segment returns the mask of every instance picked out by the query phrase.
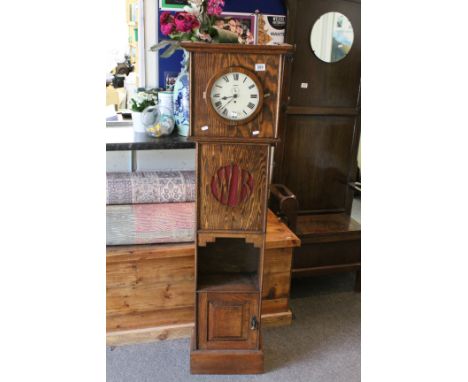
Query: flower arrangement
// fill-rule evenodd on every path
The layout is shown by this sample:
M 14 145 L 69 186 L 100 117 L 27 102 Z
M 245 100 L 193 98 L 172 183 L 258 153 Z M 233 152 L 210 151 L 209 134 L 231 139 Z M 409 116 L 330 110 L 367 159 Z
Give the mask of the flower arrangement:
M 144 90 L 136 93 L 131 99 L 131 110 L 135 112 L 141 112 L 149 106 L 155 106 L 158 101 L 157 90 Z
M 160 57 L 170 57 L 180 46 L 180 41 L 196 41 L 215 42 L 238 43 L 238 34 L 216 27 L 217 16 L 221 15 L 225 4 L 223 0 L 189 0 L 189 5 L 185 7 L 183 12 L 178 12 L 173 15 L 171 12 L 166 11 L 160 14 L 160 26 L 162 34 L 169 37 L 171 40 L 163 40 L 150 49 L 153 51 L 168 47 Z

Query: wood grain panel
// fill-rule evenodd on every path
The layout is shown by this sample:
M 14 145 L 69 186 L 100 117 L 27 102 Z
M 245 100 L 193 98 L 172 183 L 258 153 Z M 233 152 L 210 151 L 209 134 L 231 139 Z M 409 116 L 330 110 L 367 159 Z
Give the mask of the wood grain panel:
M 341 107 L 356 108 L 360 87 L 361 65 L 361 35 L 360 4 L 355 2 L 340 0 L 287 0 L 291 14 L 288 18 L 288 42 L 296 44 L 296 52 L 292 66 L 293 75 L 291 79 L 290 90 L 290 106 L 308 106 Z M 354 35 L 354 41 L 351 49 L 347 56 L 340 61 L 332 63 L 326 63 L 317 58 L 310 47 L 310 33 L 314 23 L 323 13 L 336 11 L 345 15 L 352 23 Z M 309 83 L 306 89 L 301 87 L 301 83 Z
M 155 342 L 190 337 L 193 331 L 194 325 L 193 318 L 191 322 L 183 323 L 172 323 L 168 325 L 156 326 L 150 326 L 143 328 L 131 328 L 127 330 L 107 331 L 106 342 L 106 346 L 116 346 Z M 290 325 L 292 322 L 292 314 L 291 310 L 286 308 L 282 311 L 262 314 L 262 327 L 273 327 Z
M 280 218 L 275 215 L 270 209 L 267 215 L 267 231 L 265 241 L 265 247 L 268 251 L 268 249 L 280 248 L 287 248 L 300 246 L 301 243 L 299 238 L 282 222 Z
M 250 330 L 250 318 L 254 315 L 260 320 L 258 297 L 258 293 L 198 293 L 198 323 L 199 327 L 198 334 L 199 336 L 198 341 L 199 349 L 256 349 L 258 340 L 258 330 Z M 216 323 L 216 318 L 226 321 L 222 324 Z M 233 331 L 230 327 L 236 328 Z
M 236 230 L 260 232 L 264 232 L 266 223 L 266 199 L 268 179 L 269 145 L 212 144 L 208 143 L 199 143 L 198 168 L 199 181 L 198 186 L 198 208 L 199 230 Z M 247 199 L 235 207 L 224 205 L 213 196 L 211 186 L 212 178 L 217 170 L 232 163 L 236 164 L 241 168 L 249 172 L 253 178 L 253 190 Z
M 275 299 L 262 299 L 262 317 L 263 319 L 263 315 L 268 314 L 285 312 L 289 311 L 289 299 L 287 298 L 279 298 Z M 262 326 L 264 324 L 263 320 L 262 322 Z
M 147 311 L 152 311 L 158 309 L 164 309 L 174 307 L 186 306 L 192 304 L 194 300 L 193 291 L 194 282 L 192 278 L 174 283 L 162 283 L 146 285 L 119 287 L 119 288 L 107 288 L 107 314 L 120 314 Z
M 352 145 L 355 125 L 355 117 L 337 116 L 289 116 L 288 118 L 288 134 L 285 145 L 285 156 L 289 163 L 301 163 L 301 166 L 295 166 L 293 171 L 284 171 L 284 184 L 294 192 L 297 198 L 300 211 L 317 211 L 326 210 L 345 211 L 348 188 L 348 177 L 352 165 L 351 156 L 353 149 Z
M 258 374 L 264 372 L 264 354 L 262 349 L 258 350 L 224 350 L 216 352 L 204 350 L 196 350 L 193 346 L 190 355 L 190 372 L 193 374 L 214 374 L 218 375 L 233 374 Z
M 185 324 L 189 323 L 193 324 L 194 320 L 194 295 L 193 300 L 189 306 L 164 309 L 159 309 L 151 311 L 128 313 L 117 315 L 107 315 L 106 326 L 107 333 L 108 332 L 127 330 L 161 326 Z
M 264 259 L 264 274 L 276 273 L 281 272 L 286 272 L 290 269 L 291 265 L 292 257 L 292 249 L 288 248 L 279 248 L 266 251 Z
M 293 268 L 295 269 L 324 266 L 346 264 L 351 264 L 360 263 L 361 259 L 361 249 L 360 236 L 357 240 L 343 241 L 332 243 L 320 243 L 308 244 L 296 249 L 294 252 L 293 261 Z
M 208 306 L 208 319 L 209 325 L 208 340 L 211 341 L 238 340 L 247 340 L 246 333 L 244 329 L 245 324 L 248 322 L 248 310 L 245 306 L 245 303 L 233 305 L 219 304 L 215 302 L 211 302 Z
M 278 109 L 281 96 L 281 88 L 282 78 L 280 70 L 283 66 L 283 56 L 278 54 L 271 50 L 246 55 L 235 51 L 220 55 L 209 52 L 194 51 L 191 55 L 191 68 L 210 68 L 210 70 L 191 70 L 193 94 L 191 96 L 191 128 L 192 136 L 196 138 L 211 137 L 224 137 L 250 139 L 254 141 L 264 138 L 277 138 Z M 228 122 L 219 120 L 218 116 L 208 107 L 209 98 L 206 94 L 208 83 L 221 72 L 232 66 L 240 66 L 254 73 L 260 81 L 265 94 L 263 106 L 258 118 L 244 124 L 233 126 Z M 265 64 L 266 71 L 254 71 L 257 63 Z M 201 130 L 207 125 L 208 129 Z M 284 51 L 291 50 L 291 46 Z
M 138 245 L 116 246 L 108 246 L 106 249 L 106 264 L 121 262 L 136 261 L 140 260 L 169 258 L 173 259 L 178 257 L 193 256 L 194 250 L 194 243 L 179 243 L 177 244 L 154 244 Z
M 259 248 L 263 247 L 265 238 L 263 234 L 256 234 L 232 232 L 220 231 L 203 231 L 198 233 L 198 247 L 206 247 L 210 243 L 214 243 L 217 239 L 222 238 L 238 238 L 243 240 L 247 243 L 252 244 L 254 247 Z
M 274 273 L 264 274 L 263 283 L 262 298 L 269 299 L 285 298 L 289 297 L 291 273 L 289 272 L 283 272 L 279 273 Z
M 106 329 L 107 333 L 121 332 L 123 337 L 125 337 L 123 332 L 151 328 L 160 328 L 158 335 L 166 327 L 171 328 L 175 328 L 181 325 L 185 325 L 189 324 L 191 329 L 194 324 L 194 303 L 191 306 L 162 309 L 146 312 L 140 312 L 117 315 L 107 315 L 106 320 Z M 269 325 L 268 316 L 265 321 L 265 315 L 277 314 L 277 317 L 271 317 L 272 323 L 281 322 L 287 322 L 290 310 L 288 298 L 272 299 L 262 299 L 261 318 L 262 316 L 262 328 Z M 164 340 L 169 338 L 162 336 L 153 340 Z M 132 336 L 130 332 L 128 341 L 132 341 Z M 142 338 L 135 342 L 144 342 Z
M 291 325 L 293 317 L 291 309 L 286 312 L 272 313 L 262 315 L 262 327 L 274 327 Z
M 137 329 L 123 330 L 108 332 L 106 338 L 106 346 L 118 346 L 134 344 L 148 343 L 160 341 L 176 339 L 189 337 L 193 331 L 193 322 L 189 323 L 179 324 L 172 324 L 165 326 L 160 326 Z M 285 314 L 277 316 L 269 317 L 266 318 L 271 322 L 271 325 L 283 324 L 287 325 L 288 316 Z
M 108 264 L 106 268 L 106 273 L 107 277 L 106 284 L 107 288 L 113 288 L 125 286 L 148 285 L 154 283 L 171 283 L 183 280 L 193 280 L 194 276 L 193 267 L 193 255 L 175 259 L 167 258 L 155 260 L 146 260 L 112 263 Z

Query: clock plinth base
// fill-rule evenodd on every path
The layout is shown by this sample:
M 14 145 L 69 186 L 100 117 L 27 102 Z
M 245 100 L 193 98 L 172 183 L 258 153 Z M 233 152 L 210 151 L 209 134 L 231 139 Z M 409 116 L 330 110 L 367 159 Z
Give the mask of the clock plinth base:
M 260 374 L 264 372 L 264 355 L 262 343 L 259 350 L 198 350 L 194 349 L 194 339 L 192 338 L 190 357 L 190 370 L 191 374 Z

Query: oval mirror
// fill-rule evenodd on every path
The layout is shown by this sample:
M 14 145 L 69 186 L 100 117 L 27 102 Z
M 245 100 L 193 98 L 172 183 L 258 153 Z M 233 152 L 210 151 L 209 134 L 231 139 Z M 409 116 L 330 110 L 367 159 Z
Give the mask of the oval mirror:
M 351 22 L 349 20 L 346 16 L 338 12 L 329 12 L 322 15 L 314 24 L 310 36 L 310 41 L 313 52 L 322 61 L 330 63 L 339 61 L 346 57 L 352 46 L 354 38 L 354 34 Z

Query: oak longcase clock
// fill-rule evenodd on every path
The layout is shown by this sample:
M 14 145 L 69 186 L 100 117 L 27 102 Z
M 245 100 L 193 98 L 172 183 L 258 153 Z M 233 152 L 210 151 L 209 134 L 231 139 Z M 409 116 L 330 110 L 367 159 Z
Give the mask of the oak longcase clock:
M 195 325 L 191 347 L 191 372 L 197 374 L 246 374 L 263 372 L 263 352 L 261 334 L 261 299 L 271 147 L 277 141 L 280 104 L 283 100 L 281 92 L 285 56 L 292 52 L 292 45 L 264 46 L 227 44 L 182 43 L 183 48 L 190 52 L 190 137 L 196 142 L 197 162 L 197 204 L 195 283 Z

